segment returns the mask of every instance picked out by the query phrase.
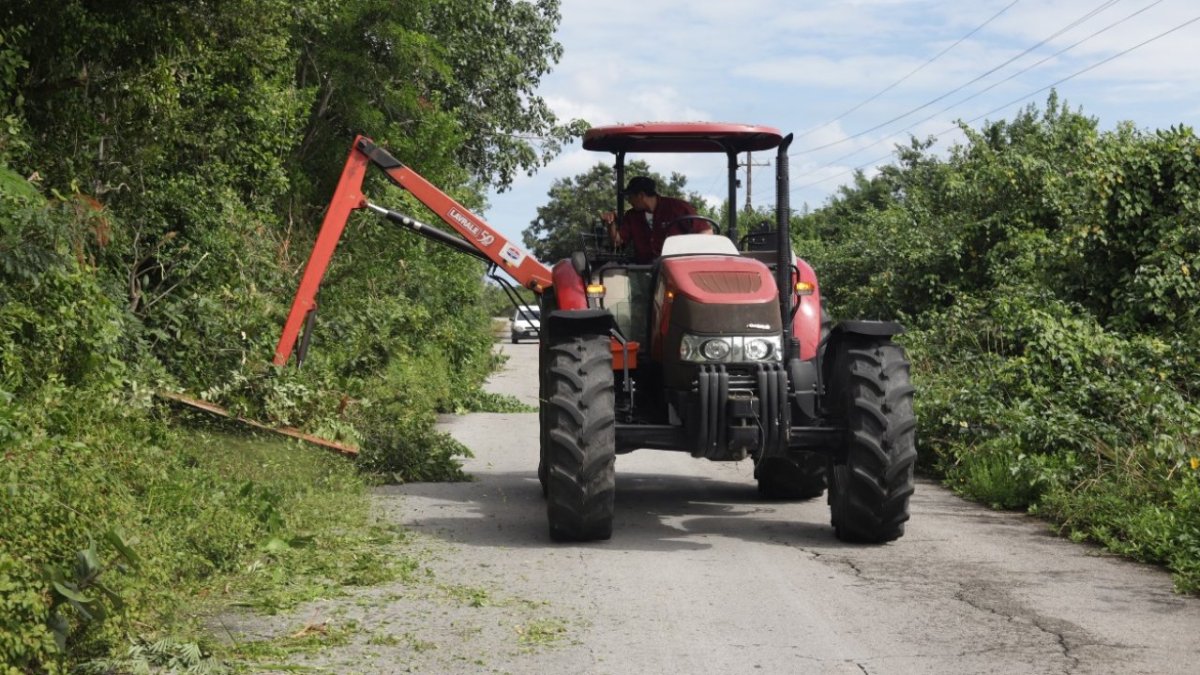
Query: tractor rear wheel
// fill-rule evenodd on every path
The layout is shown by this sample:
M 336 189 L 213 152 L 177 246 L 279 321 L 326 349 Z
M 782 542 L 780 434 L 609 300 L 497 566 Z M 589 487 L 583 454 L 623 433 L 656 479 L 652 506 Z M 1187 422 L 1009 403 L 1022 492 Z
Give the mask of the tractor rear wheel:
M 762 498 L 772 500 L 803 500 L 820 496 L 825 491 L 828 461 L 824 455 L 812 452 L 805 452 L 795 459 L 788 457 L 775 457 L 763 459 L 755 468 L 755 476 L 758 481 L 758 491 Z
M 915 446 L 916 419 L 913 410 L 913 389 L 909 380 L 909 364 L 903 348 L 886 338 L 848 337 L 836 343 L 830 389 L 832 413 L 847 429 L 844 463 L 835 464 L 830 477 L 829 502 L 836 536 L 843 541 L 880 543 L 897 539 L 904 534 L 904 524 L 909 518 L 909 499 L 914 490 L 914 469 L 917 457 Z
M 547 346 L 547 359 L 542 365 L 545 390 L 541 406 L 543 417 L 543 460 L 547 481 L 547 511 L 551 538 L 557 540 L 586 541 L 610 539 L 612 530 L 615 486 L 615 404 L 610 339 L 607 334 L 586 334 L 558 339 Z

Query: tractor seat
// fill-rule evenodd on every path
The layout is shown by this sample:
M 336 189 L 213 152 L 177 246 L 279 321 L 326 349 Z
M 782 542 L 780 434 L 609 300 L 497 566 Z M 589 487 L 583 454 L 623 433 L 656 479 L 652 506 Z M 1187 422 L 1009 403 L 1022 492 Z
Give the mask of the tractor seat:
M 661 257 L 702 254 L 733 255 L 739 255 L 739 251 L 734 243 L 725 236 L 710 234 L 681 234 L 668 237 L 664 240 Z

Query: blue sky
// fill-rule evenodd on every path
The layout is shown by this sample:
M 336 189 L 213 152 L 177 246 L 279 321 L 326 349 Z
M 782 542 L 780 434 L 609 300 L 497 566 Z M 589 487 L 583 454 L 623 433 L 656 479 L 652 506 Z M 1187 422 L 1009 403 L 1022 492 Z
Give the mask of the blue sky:
M 1048 92 L 1033 93 L 1090 68 L 1056 87 L 1061 98 L 1109 128 L 1126 119 L 1147 130 L 1195 122 L 1200 102 L 1200 20 L 1123 55 L 1119 53 L 1200 17 L 1200 3 L 1193 0 L 986 0 L 564 0 L 558 37 L 565 55 L 538 90 L 562 119 L 581 118 L 594 125 L 647 121 L 718 121 L 768 125 L 798 135 L 791 152 L 792 208 L 821 206 L 858 166 L 871 174 L 874 166 L 888 163 L 894 143 L 937 134 L 939 151 L 961 140 L 955 120 L 1007 119 L 1028 103 L 1044 104 Z M 493 227 L 516 241 L 544 203 L 553 180 L 582 173 L 598 162 L 611 162 L 611 154 L 584 152 L 576 142 L 533 177 L 520 177 L 508 192 L 489 194 L 490 207 L 482 214 Z M 725 159 L 719 155 L 683 156 L 643 155 L 658 172 L 680 171 L 688 177 L 688 186 L 716 202 L 725 195 Z M 773 205 L 773 166 L 754 168 L 754 204 Z M 884 123 L 941 97 L 934 103 L 889 124 Z M 764 152 L 755 162 L 771 160 Z

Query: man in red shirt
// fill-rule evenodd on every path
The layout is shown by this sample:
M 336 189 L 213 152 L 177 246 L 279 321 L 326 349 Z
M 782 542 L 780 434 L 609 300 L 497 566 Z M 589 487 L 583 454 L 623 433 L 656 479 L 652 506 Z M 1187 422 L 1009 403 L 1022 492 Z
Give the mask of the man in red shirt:
M 655 182 L 647 176 L 638 176 L 630 179 L 624 191 L 624 195 L 631 208 L 626 211 L 618 226 L 614 212 L 605 212 L 600 216 L 608 226 L 610 236 L 617 248 L 631 241 L 634 247 L 634 263 L 649 264 L 661 255 L 664 240 L 669 236 L 688 233 L 711 234 L 713 229 L 708 222 L 698 219 L 679 219 L 685 216 L 697 215 L 695 208 L 684 200 L 658 195 Z

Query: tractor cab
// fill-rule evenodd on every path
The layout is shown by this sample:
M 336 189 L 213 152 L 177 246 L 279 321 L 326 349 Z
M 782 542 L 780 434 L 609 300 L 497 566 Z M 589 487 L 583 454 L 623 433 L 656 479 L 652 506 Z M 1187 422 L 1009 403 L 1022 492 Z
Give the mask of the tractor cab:
M 671 236 L 664 242 L 662 255 L 650 264 L 634 264 L 628 251 L 614 249 L 604 228 L 597 227 L 593 235 L 585 239 L 584 253 L 588 263 L 589 281 L 604 287 L 605 295 L 602 305 L 612 312 L 618 328 L 629 342 L 622 350 L 637 349 L 643 358 L 661 362 L 665 339 L 655 328 L 661 326 L 661 312 L 668 282 L 661 273 L 665 261 L 678 256 L 699 255 L 739 256 L 741 247 L 747 244 L 776 243 L 777 237 L 755 236 L 738 242 L 737 208 L 730 208 L 724 225 L 702 216 L 691 217 L 697 221 L 707 221 L 719 239 L 684 235 Z M 677 153 L 725 155 L 728 172 L 728 204 L 737 204 L 739 154 L 747 152 L 775 150 L 785 139 L 779 130 L 770 127 L 722 123 L 695 122 L 690 123 L 648 123 L 595 127 L 584 133 L 583 146 L 586 150 L 611 153 L 615 159 L 614 211 L 619 219 L 628 207 L 622 187 L 627 184 L 626 161 L 629 155 Z M 751 256 L 775 268 L 778 251 L 758 245 Z
M 626 207 L 621 188 L 626 184 L 625 167 L 628 154 L 652 153 L 725 154 L 727 163 L 728 175 L 728 201 L 731 206 L 737 204 L 737 187 L 738 154 L 774 150 L 783 143 L 784 137 L 779 130 L 770 127 L 723 123 L 696 122 L 692 123 L 649 123 L 595 127 L 586 132 L 583 139 L 584 150 L 612 153 L 615 157 L 616 181 L 615 197 L 617 214 L 623 213 Z M 738 243 L 737 208 L 731 208 L 723 232 L 731 241 Z

